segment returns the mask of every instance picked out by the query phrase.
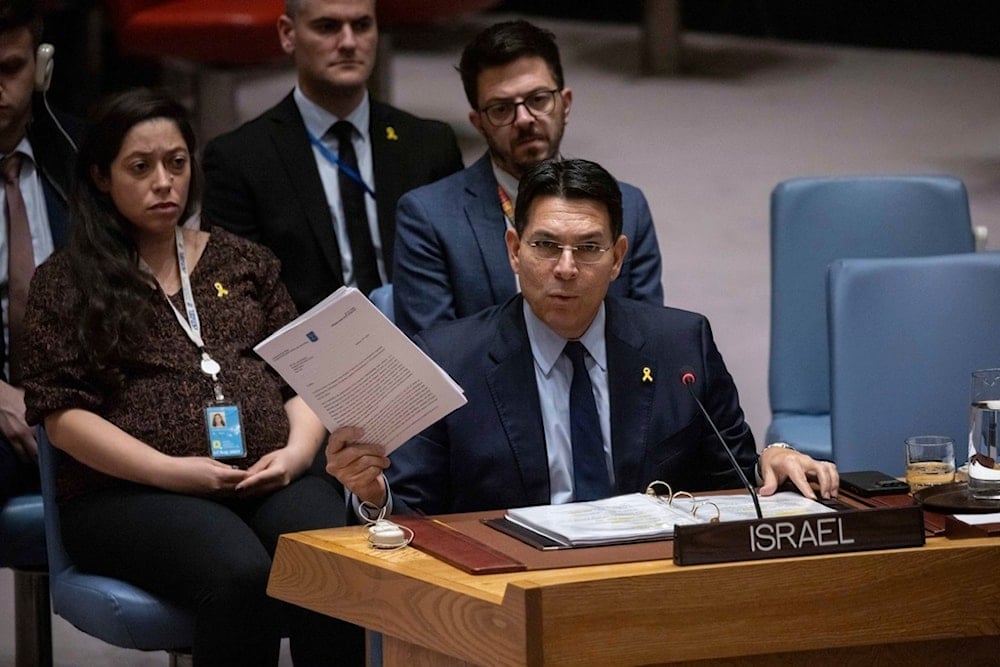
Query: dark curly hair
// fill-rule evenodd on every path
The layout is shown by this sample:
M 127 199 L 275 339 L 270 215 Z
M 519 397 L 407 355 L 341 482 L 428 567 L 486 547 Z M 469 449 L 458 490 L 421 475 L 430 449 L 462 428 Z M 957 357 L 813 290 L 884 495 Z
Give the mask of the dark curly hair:
M 111 165 L 119 152 L 129 131 L 138 124 L 155 119 L 167 119 L 175 124 L 186 143 L 191 162 L 191 180 L 188 199 L 179 221 L 185 221 L 197 205 L 200 193 L 200 176 L 195 157 L 196 139 L 185 108 L 167 95 L 150 89 L 140 88 L 116 94 L 102 101 L 97 107 L 79 151 L 70 202 L 72 222 L 66 253 L 78 289 L 74 310 L 77 316 L 77 336 L 86 357 L 85 361 L 95 379 L 113 390 L 121 388 L 124 380 L 120 370 L 122 360 L 132 358 L 141 344 L 152 314 L 149 297 L 151 286 L 150 278 L 138 267 L 138 250 L 129 231 L 131 223 L 121 215 L 110 196 L 96 185 L 95 174 L 108 179 Z

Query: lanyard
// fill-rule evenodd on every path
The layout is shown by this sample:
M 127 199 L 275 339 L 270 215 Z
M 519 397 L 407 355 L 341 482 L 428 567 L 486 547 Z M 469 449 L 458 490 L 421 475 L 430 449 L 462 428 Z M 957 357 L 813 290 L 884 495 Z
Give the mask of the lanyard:
M 189 338 L 198 348 L 202 355 L 200 366 L 203 373 L 212 377 L 215 383 L 214 390 L 217 401 L 224 399 L 218 379 L 218 375 L 221 371 L 221 365 L 211 357 L 206 350 L 200 330 L 200 322 L 192 292 L 184 247 L 183 233 L 181 227 L 175 227 L 175 237 L 178 263 L 185 309 L 187 318 L 181 313 L 164 292 L 164 296 L 173 311 L 178 322 Z
M 307 134 L 311 143 L 316 147 L 324 158 L 339 170 L 361 186 L 369 196 L 375 199 L 375 192 L 363 179 L 359 173 L 350 167 L 342 163 L 338 156 L 335 154 L 314 135 L 307 128 Z

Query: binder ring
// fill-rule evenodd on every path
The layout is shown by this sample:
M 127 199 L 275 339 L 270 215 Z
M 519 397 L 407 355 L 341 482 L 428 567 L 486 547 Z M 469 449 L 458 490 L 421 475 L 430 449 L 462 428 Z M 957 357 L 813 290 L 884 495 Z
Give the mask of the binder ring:
M 652 496 L 659 497 L 663 494 L 657 492 L 657 487 L 661 486 L 666 488 L 666 496 L 668 500 L 672 498 L 674 494 L 671 486 L 666 482 L 659 480 L 655 480 L 647 486 L 645 493 Z
M 668 503 L 669 506 L 672 506 L 674 501 L 679 498 L 684 497 L 690 500 L 691 507 L 688 511 L 693 515 L 696 516 L 696 512 L 698 505 L 694 497 L 690 492 L 684 491 L 678 491 L 672 495 Z
M 721 514 L 720 508 L 713 502 L 709 501 L 705 501 L 695 505 L 692 510 L 692 516 L 697 517 L 698 510 L 706 506 L 712 506 L 715 510 L 715 516 L 709 519 L 709 523 L 719 523 Z

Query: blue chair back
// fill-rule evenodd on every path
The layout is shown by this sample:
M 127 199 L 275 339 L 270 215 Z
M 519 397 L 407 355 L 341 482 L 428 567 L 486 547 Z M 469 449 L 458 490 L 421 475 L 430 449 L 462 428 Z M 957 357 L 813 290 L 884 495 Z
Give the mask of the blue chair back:
M 390 321 L 395 322 L 394 315 L 394 297 L 392 283 L 375 288 L 369 295 L 369 298 L 372 302 Z
M 959 465 L 967 459 L 971 371 L 1000 366 L 1000 252 L 920 258 L 864 259 L 834 261 L 829 271 L 829 336 L 831 360 L 831 413 L 833 458 L 842 471 L 877 469 L 893 475 L 901 475 L 905 470 L 903 441 L 910 435 L 935 434 L 951 436 L 955 441 L 956 461 Z
M 62 544 L 58 504 L 56 500 L 56 472 L 61 454 L 47 439 L 44 430 L 40 430 L 39 445 L 39 461 L 45 510 L 45 527 L 53 611 L 87 634 L 119 647 L 144 650 L 188 651 L 193 643 L 194 631 L 194 614 L 192 610 L 184 609 L 121 580 L 79 572 Z
M 43 502 L 41 494 L 12 496 L 0 505 L 0 567 L 14 569 L 15 652 L 17 665 L 37 665 L 41 667 L 52 667 L 51 613 L 50 609 Z
M 781 182 L 771 194 L 771 293 L 769 395 L 773 420 L 766 437 L 768 442 L 784 440 L 815 456 L 830 458 L 830 395 L 826 311 L 826 271 L 832 261 L 843 258 L 921 256 L 973 252 L 975 246 L 965 186 L 958 179 L 947 176 L 876 176 L 848 178 L 804 178 Z
M 47 566 L 44 521 L 43 499 L 40 493 L 10 497 L 0 507 L 0 567 L 21 568 L 39 568 L 44 570 Z

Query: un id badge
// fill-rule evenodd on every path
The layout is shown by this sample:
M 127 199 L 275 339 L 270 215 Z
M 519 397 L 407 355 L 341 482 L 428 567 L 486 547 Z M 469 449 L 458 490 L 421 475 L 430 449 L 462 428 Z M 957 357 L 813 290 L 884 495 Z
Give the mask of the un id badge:
M 216 460 L 242 458 L 246 457 L 246 452 L 241 425 L 241 417 L 239 406 L 234 403 L 211 402 L 204 410 L 210 454 Z

